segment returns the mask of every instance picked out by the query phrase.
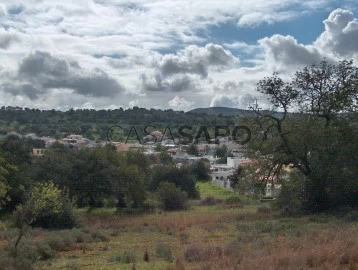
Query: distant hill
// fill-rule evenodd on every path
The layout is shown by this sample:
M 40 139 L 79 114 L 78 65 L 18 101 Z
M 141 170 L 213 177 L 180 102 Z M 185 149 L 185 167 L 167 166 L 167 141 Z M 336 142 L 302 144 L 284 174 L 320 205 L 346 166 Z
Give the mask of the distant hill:
M 239 109 L 235 108 L 223 107 L 210 107 L 208 108 L 197 108 L 190 111 L 188 112 L 190 113 L 194 113 L 212 115 L 220 115 L 220 114 L 224 116 L 238 116 L 247 117 L 254 116 L 255 114 L 253 111 L 249 110 Z

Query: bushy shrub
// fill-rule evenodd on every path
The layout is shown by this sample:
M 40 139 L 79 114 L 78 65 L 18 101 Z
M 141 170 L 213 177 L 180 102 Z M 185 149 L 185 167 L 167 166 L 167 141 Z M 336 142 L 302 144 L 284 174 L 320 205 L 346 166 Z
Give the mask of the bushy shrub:
M 228 204 L 234 204 L 241 203 L 241 199 L 240 197 L 236 195 L 233 195 L 229 197 L 224 201 Z
M 134 252 L 130 251 L 124 251 L 122 255 L 122 262 L 125 263 L 129 264 L 130 263 L 135 263 L 136 261 L 136 256 Z
M 30 243 L 21 243 L 16 250 L 12 245 L 0 251 L 0 269 L 5 270 L 30 270 L 34 269 L 34 263 L 36 262 L 38 255 L 35 247 Z
M 257 208 L 257 212 L 260 213 L 270 213 L 271 212 L 271 208 L 266 206 L 261 206 Z
M 182 210 L 187 208 L 187 205 L 188 197 L 186 192 L 175 186 L 175 184 L 166 182 L 162 182 L 159 187 L 157 191 L 157 197 L 163 209 L 168 211 L 175 210 Z
M 39 258 L 39 259 L 43 260 L 47 260 L 55 257 L 56 255 L 56 251 L 53 249 L 47 244 L 42 243 L 37 245 L 37 251 Z
M 209 197 L 206 197 L 199 202 L 199 205 L 208 206 L 214 205 L 222 203 L 222 200 L 220 199 L 215 198 L 211 196 L 207 196 Z
M 63 196 L 62 199 L 62 207 L 56 212 L 51 212 L 44 215 L 39 216 L 32 224 L 32 226 L 40 227 L 45 228 L 68 229 L 70 229 L 76 226 L 77 226 L 78 222 L 73 210 L 74 208 L 72 203 L 67 196 Z
M 273 206 L 283 211 L 283 213 L 287 215 L 291 215 L 300 214 L 303 208 L 303 191 L 304 189 L 302 180 L 298 174 L 291 174 L 290 179 L 282 183 L 282 188 L 280 193 L 278 197 L 274 202 Z
M 122 253 L 117 253 L 111 256 L 108 260 L 110 262 L 119 262 L 128 264 L 137 262 L 136 261 L 136 256 L 134 252 L 130 251 L 125 251 L 121 254 Z
M 186 249 L 184 253 L 184 257 L 187 262 L 194 262 L 207 261 L 215 259 L 220 257 L 224 254 L 222 248 L 218 247 L 201 247 L 196 245 L 192 245 Z
M 184 191 L 187 192 L 188 198 L 193 199 L 200 199 L 200 194 L 196 187 L 196 178 L 189 167 L 184 167 L 178 168 L 174 166 L 169 166 L 160 165 L 153 167 L 153 174 L 149 186 L 150 190 L 155 191 L 157 190 L 162 182 L 169 182 L 173 183 L 178 187 Z
M 116 253 L 118 254 L 113 254 L 108 260 L 108 262 L 118 263 L 121 262 L 121 258 L 122 258 L 120 253 Z
M 173 261 L 173 257 L 171 248 L 169 246 L 162 244 L 160 244 L 156 246 L 156 256 L 166 261 L 172 262 Z

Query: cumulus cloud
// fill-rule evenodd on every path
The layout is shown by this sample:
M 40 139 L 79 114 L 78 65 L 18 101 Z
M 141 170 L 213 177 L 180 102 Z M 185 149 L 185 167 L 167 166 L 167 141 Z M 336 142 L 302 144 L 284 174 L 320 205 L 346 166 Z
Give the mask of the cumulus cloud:
M 43 94 L 52 89 L 59 89 L 63 88 L 72 90 L 76 93 L 84 96 L 99 97 L 114 97 L 125 89 L 116 80 L 112 78 L 105 72 L 99 69 L 88 71 L 81 68 L 77 62 L 69 62 L 65 59 L 53 56 L 47 52 L 36 51 L 36 52 L 23 59 L 18 68 L 18 73 L 13 81 L 2 84 L 1 88 L 6 92 L 16 95 L 24 95 L 33 100 L 39 98 L 39 95 Z
M 317 63 L 321 61 L 324 56 L 319 49 L 311 45 L 307 45 L 299 44 L 295 38 L 291 36 L 284 36 L 275 34 L 271 37 L 267 37 L 263 39 L 259 40 L 259 44 L 261 44 L 265 51 L 267 59 L 275 63 L 280 65 L 280 68 L 294 67 L 302 65 L 308 65 Z
M 276 35 L 265 37 L 259 41 L 243 36 L 234 36 L 235 32 L 246 33 L 248 26 L 252 29 L 259 25 L 257 36 L 265 34 L 264 24 L 273 24 L 299 18 L 302 14 L 327 11 L 333 1 L 315 0 L 301 1 L 295 0 L 209 1 L 203 0 L 159 1 L 155 0 L 107 1 L 81 0 L 68 2 L 58 0 L 44 1 L 2 0 L 0 6 L 0 81 L 0 102 L 13 97 L 11 105 L 22 104 L 49 108 L 64 105 L 74 107 L 91 105 L 95 108 L 103 108 L 117 102 L 124 106 L 133 105 L 162 108 L 171 105 L 167 102 L 174 99 L 172 106 L 186 104 L 183 98 L 199 107 L 211 104 L 224 104 L 245 108 L 248 99 L 255 95 L 253 86 L 257 80 L 269 75 L 274 71 L 294 71 L 298 66 L 320 61 L 324 57 L 336 59 L 357 57 L 357 21 L 352 12 L 340 9 L 333 11 L 324 22 L 325 30 L 312 44 L 300 44 L 300 37 Z M 342 0 L 339 5 L 348 7 L 352 0 Z M 241 56 L 240 63 L 247 63 L 247 67 L 240 67 L 237 55 Z M 273 25 L 268 31 L 279 29 Z M 46 51 L 51 53 L 36 52 L 36 50 Z M 145 98 L 138 96 L 145 93 Z
M 186 111 L 192 108 L 195 103 L 195 102 L 187 100 L 184 98 L 178 97 L 180 96 L 176 96 L 168 102 L 169 106 L 175 110 L 181 110 Z
M 160 74 L 143 74 L 140 76 L 141 88 L 148 91 L 158 91 L 173 92 L 177 92 L 187 90 L 195 90 L 196 87 L 193 78 L 187 75 L 176 75 L 169 78 L 164 79 Z
M 230 107 L 232 108 L 237 107 L 238 103 L 235 96 L 231 96 L 219 94 L 213 97 L 210 103 L 210 107 Z
M 210 102 L 210 107 L 225 107 L 242 108 L 246 109 L 253 101 L 256 98 L 254 94 L 249 92 L 245 91 L 243 82 L 228 81 L 224 83 L 216 84 L 213 88 L 214 95 Z
M 204 79 L 208 77 L 209 69 L 219 71 L 229 67 L 238 62 L 238 59 L 232 55 L 230 51 L 224 49 L 222 46 L 213 44 L 208 44 L 204 47 L 199 47 L 195 45 L 191 45 L 180 51 L 176 54 L 168 54 L 164 55 L 157 61 L 152 64 L 153 71 L 145 73 L 140 76 L 141 88 L 148 91 L 158 91 L 177 92 L 187 90 L 195 90 L 197 85 L 196 81 L 199 79 Z
M 191 45 L 187 47 L 183 50 L 176 54 L 170 54 L 164 55 L 159 63 L 154 65 L 163 77 L 170 76 L 174 74 L 183 73 L 195 74 L 199 75 L 203 78 L 208 77 L 208 68 L 223 68 L 231 66 L 235 63 L 237 63 L 238 59 L 232 55 L 230 51 L 224 49 L 221 45 L 213 44 L 208 44 L 204 47 L 199 47 L 195 45 Z
M 296 39 L 290 35 L 284 36 L 278 34 L 258 40 L 258 42 L 262 47 L 265 53 L 265 60 L 275 66 L 277 70 L 285 70 L 318 63 L 324 58 L 333 60 L 352 59 L 358 60 L 358 21 L 350 10 L 336 9 L 330 13 L 327 19 L 323 21 L 326 30 L 319 36 L 315 42 L 306 45 L 298 43 Z
M 320 36 L 315 43 L 315 45 L 339 57 L 350 58 L 354 58 L 358 59 L 358 20 L 354 16 L 352 12 L 348 10 L 341 9 L 337 9 L 330 13 L 328 18 L 324 20 L 325 30 Z

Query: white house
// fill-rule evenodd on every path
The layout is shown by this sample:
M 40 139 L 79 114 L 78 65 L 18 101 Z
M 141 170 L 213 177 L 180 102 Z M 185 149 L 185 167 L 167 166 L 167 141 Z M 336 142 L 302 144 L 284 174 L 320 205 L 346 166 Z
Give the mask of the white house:
M 281 185 L 280 184 L 276 184 L 268 183 L 266 185 L 265 193 L 265 197 L 270 197 L 274 198 L 278 197 L 278 196 L 280 193 L 281 189 Z
M 236 157 L 227 157 L 227 163 L 225 164 L 214 164 L 211 169 L 212 171 L 212 182 L 225 188 L 230 189 L 231 189 L 231 183 L 230 178 L 233 174 L 234 176 L 235 171 L 238 167 L 240 162 L 240 159 Z

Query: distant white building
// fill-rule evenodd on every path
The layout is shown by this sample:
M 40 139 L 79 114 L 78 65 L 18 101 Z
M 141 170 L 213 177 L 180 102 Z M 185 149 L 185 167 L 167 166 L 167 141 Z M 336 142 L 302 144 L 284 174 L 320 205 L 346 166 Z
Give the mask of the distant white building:
M 56 143 L 56 139 L 49 137 L 43 136 L 45 137 L 41 137 L 41 139 L 44 143 L 46 148 L 53 144 L 55 141 Z
M 43 156 L 46 150 L 47 149 L 39 148 L 33 148 L 32 153 L 33 157 L 34 156 L 40 157 Z
M 265 193 L 265 197 L 270 197 L 274 198 L 278 197 L 279 193 L 280 195 L 281 189 L 281 185 L 279 184 L 266 183 Z
M 240 159 L 236 157 L 227 157 L 227 163 L 225 164 L 214 164 L 211 169 L 212 169 L 212 182 L 216 184 L 228 189 L 232 189 L 231 184 L 230 177 L 234 174 L 240 163 Z

